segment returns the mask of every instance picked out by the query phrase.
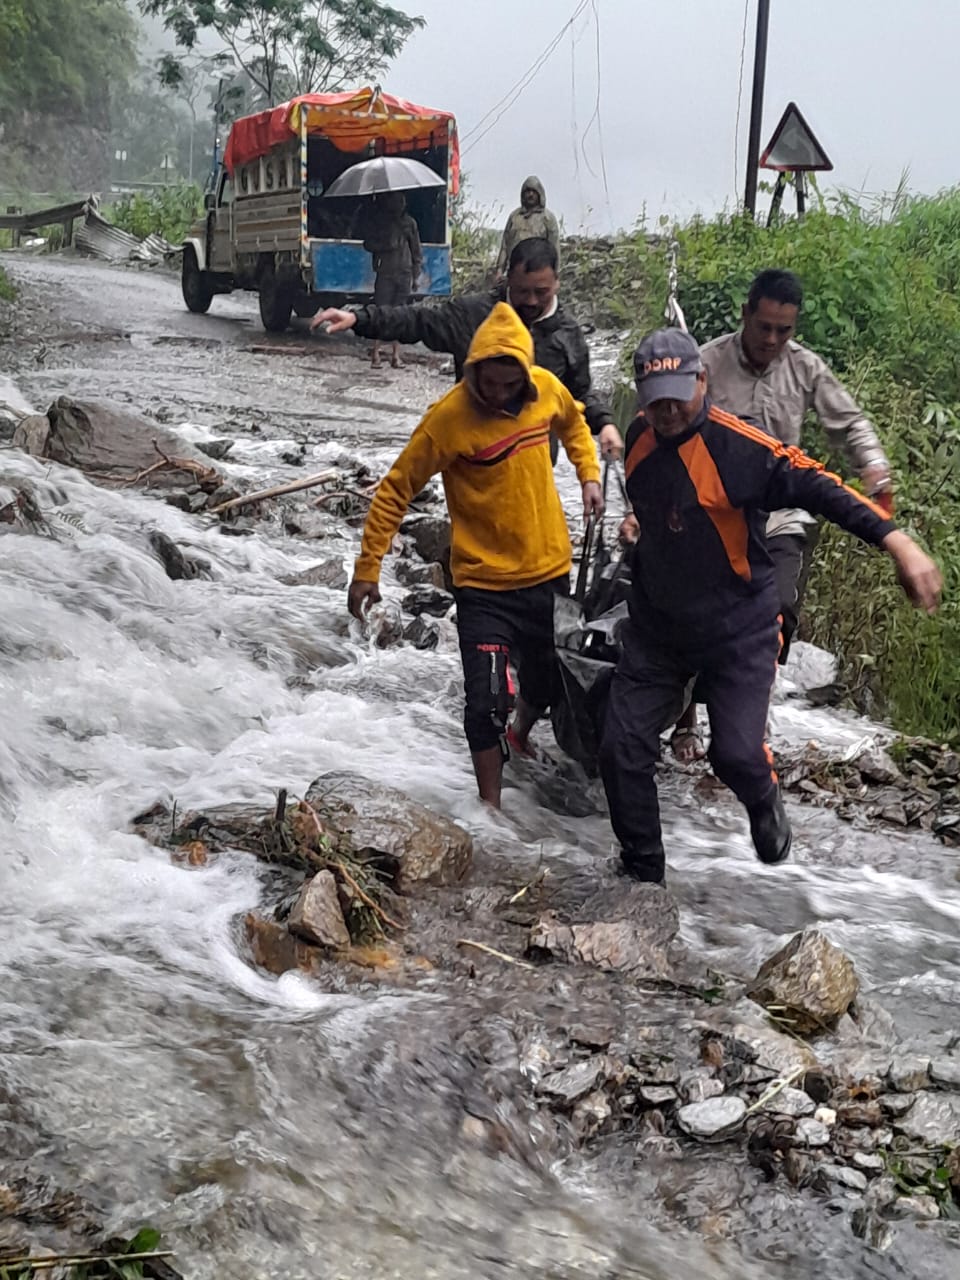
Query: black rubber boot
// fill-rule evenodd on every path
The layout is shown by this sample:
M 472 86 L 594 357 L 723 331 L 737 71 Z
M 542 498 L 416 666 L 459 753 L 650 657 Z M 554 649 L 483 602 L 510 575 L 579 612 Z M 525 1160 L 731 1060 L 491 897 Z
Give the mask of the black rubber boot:
M 620 854 L 623 871 L 629 877 L 640 882 L 665 885 L 665 857 L 662 843 L 658 842 L 641 848 L 622 848 Z
M 751 835 L 759 860 L 769 866 L 784 862 L 788 858 L 792 842 L 792 829 L 779 791 L 776 787 L 767 799 L 760 804 L 748 809 Z

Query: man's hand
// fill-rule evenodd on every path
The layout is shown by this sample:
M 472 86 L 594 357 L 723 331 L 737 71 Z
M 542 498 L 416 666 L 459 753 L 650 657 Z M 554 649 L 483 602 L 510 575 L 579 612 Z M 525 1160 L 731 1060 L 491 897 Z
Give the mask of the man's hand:
M 611 422 L 602 427 L 598 435 L 600 445 L 601 455 L 604 459 L 619 459 L 622 454 L 623 446 L 623 440 L 617 427 Z
M 584 508 L 584 519 L 588 520 L 592 513 L 598 519 L 602 516 L 604 509 L 604 503 L 602 491 L 600 484 L 594 480 L 583 483 L 582 489 Z
M 377 583 L 354 578 L 350 584 L 348 591 L 348 608 L 351 615 L 362 621 L 366 608 L 381 601 L 381 595 Z
M 865 468 L 861 473 L 860 479 L 866 494 L 892 519 L 894 504 L 893 490 L 889 468 L 886 463 L 875 463 Z
M 619 527 L 618 534 L 620 541 L 626 545 L 630 545 L 636 542 L 639 537 L 639 522 L 636 516 L 631 512 L 624 518 Z
M 929 614 L 934 613 L 939 605 L 943 582 L 939 568 L 909 536 L 898 530 L 887 535 L 881 545 L 895 562 L 899 582 L 912 603 Z
M 312 320 L 309 327 L 311 331 L 315 330 L 325 325 L 329 325 L 328 333 L 336 333 L 346 331 L 351 329 L 355 326 L 357 318 L 356 313 L 334 308 L 327 308 L 318 313 Z

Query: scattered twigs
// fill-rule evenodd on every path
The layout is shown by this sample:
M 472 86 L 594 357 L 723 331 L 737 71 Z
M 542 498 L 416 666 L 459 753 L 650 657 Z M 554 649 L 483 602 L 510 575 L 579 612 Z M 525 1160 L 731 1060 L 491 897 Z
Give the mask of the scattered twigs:
M 404 930 L 404 926 L 393 919 L 368 895 L 364 891 L 353 877 L 347 870 L 342 861 L 337 860 L 333 865 L 337 867 L 351 890 L 356 893 L 360 900 L 374 912 L 378 918 L 390 927 L 401 932 Z
M 467 939 L 457 939 L 456 946 L 474 949 L 508 964 L 527 969 L 532 970 L 537 967 L 528 962 L 509 955 L 485 944 Z
M 31 1271 L 50 1270 L 63 1266 L 76 1266 L 93 1263 L 132 1262 L 161 1259 L 174 1256 L 172 1251 L 145 1251 L 134 1253 L 127 1253 L 55 1255 L 46 1255 L 38 1257 L 25 1256 L 8 1258 L 0 1256 L 0 1267 L 5 1269 L 15 1266 L 29 1267 Z
M 333 470 L 327 470 L 284 485 L 275 486 L 243 495 L 208 509 L 208 514 L 214 515 L 270 498 L 300 491 L 313 487 L 335 477 L 338 473 Z
M 543 848 L 541 844 L 537 865 L 533 877 L 508 899 L 508 905 L 513 905 L 527 894 L 529 890 L 539 885 L 544 879 L 546 874 L 546 870 L 543 866 Z
M 367 907 L 372 910 L 377 918 L 392 929 L 403 932 L 405 927 L 386 913 L 363 889 L 346 868 L 341 859 L 325 859 L 325 863 L 329 868 L 337 868 L 348 886 Z M 323 845 L 326 838 L 319 816 L 313 806 L 305 799 L 301 799 L 300 804 L 305 812 L 309 814 L 317 832 L 321 856 L 323 852 Z
M 351 497 L 364 502 L 371 502 L 379 486 L 379 481 L 364 488 L 358 488 L 354 486 L 345 486 L 339 489 L 328 492 L 316 499 L 314 505 L 319 507 L 340 499 Z
M 762 1108 L 802 1076 L 810 1069 L 806 1066 L 802 1065 L 794 1068 L 785 1075 L 773 1083 L 747 1110 L 746 1115 L 751 1115 Z

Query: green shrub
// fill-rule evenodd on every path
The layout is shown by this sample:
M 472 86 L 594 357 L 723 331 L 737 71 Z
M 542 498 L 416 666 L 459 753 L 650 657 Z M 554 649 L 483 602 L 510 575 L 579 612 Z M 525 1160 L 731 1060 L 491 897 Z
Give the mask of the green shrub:
M 203 193 L 196 184 L 180 184 L 175 186 L 163 187 L 150 192 L 138 192 L 124 197 L 110 210 L 105 211 L 105 216 L 121 229 L 141 239 L 156 233 L 174 245 L 181 242 L 203 209 Z
M 0 268 L 0 300 L 12 302 L 16 296 L 14 287 L 1 266 Z

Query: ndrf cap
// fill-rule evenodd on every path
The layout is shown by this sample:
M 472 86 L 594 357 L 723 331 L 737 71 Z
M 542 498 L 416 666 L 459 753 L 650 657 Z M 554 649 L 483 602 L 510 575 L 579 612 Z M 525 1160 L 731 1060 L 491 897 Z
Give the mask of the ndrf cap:
M 671 399 L 684 402 L 693 399 L 697 376 L 703 369 L 699 348 L 694 338 L 688 333 L 676 328 L 657 330 L 644 339 L 634 353 L 634 365 L 639 404 L 642 409 L 658 399 Z

